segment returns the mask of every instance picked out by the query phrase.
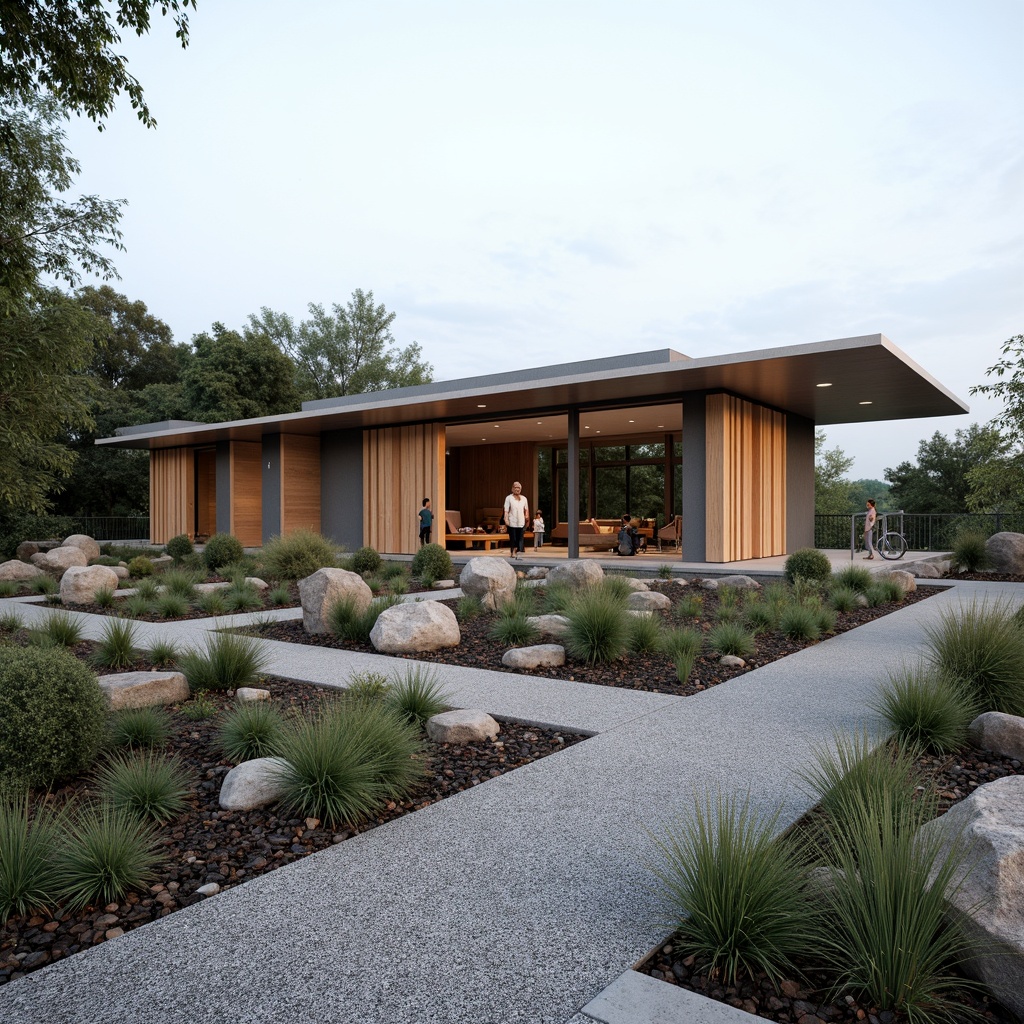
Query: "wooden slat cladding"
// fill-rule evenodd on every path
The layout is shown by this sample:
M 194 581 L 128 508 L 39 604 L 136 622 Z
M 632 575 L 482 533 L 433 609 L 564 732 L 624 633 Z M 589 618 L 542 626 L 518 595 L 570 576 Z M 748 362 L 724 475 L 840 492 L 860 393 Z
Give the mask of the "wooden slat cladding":
M 712 562 L 723 562 L 785 554 L 786 496 L 786 422 L 783 414 L 729 395 L 708 395 L 706 409 L 707 499 L 706 508 L 706 559 Z
M 536 445 L 530 441 L 480 446 L 469 446 L 451 449 L 450 468 L 457 467 L 458 486 L 450 489 L 448 508 L 461 512 L 463 526 L 477 526 L 476 515 L 479 509 L 501 507 L 515 480 L 521 482 L 532 514 L 536 507 Z M 553 521 L 549 511 L 548 520 Z
M 195 536 L 194 449 L 190 448 L 153 449 L 150 459 L 150 476 L 151 544 L 163 544 L 175 536 L 186 533 L 191 539 Z
M 383 553 L 414 553 L 418 547 L 418 513 L 424 496 L 430 497 L 435 517 L 442 516 L 445 490 L 445 429 L 433 423 L 413 426 L 365 430 L 363 436 L 364 543 Z M 433 536 L 436 541 L 440 527 L 436 527 Z
M 195 451 L 197 489 L 196 500 L 196 531 L 198 535 L 209 536 L 216 532 L 216 452 L 212 448 Z
M 262 447 L 259 442 L 230 442 L 229 470 L 230 484 L 230 531 L 243 546 L 260 546 L 262 541 Z
M 282 536 L 303 528 L 318 533 L 321 529 L 321 487 L 320 440 L 318 436 L 293 435 L 281 435 L 280 441 L 281 505 L 281 522 Z

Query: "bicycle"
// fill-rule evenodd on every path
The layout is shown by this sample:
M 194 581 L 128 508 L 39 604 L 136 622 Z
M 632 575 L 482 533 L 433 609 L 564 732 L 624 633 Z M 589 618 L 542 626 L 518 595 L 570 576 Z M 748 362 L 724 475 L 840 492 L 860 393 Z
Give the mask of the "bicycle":
M 879 513 L 877 521 L 877 538 L 874 542 L 875 549 L 884 560 L 897 560 L 903 557 L 907 550 L 907 542 L 901 531 L 888 529 L 887 522 L 888 516 L 884 513 Z M 856 519 L 860 517 L 855 515 L 852 519 L 852 526 L 855 530 Z M 902 518 L 903 512 L 894 514 Z M 851 558 L 853 553 L 851 548 Z

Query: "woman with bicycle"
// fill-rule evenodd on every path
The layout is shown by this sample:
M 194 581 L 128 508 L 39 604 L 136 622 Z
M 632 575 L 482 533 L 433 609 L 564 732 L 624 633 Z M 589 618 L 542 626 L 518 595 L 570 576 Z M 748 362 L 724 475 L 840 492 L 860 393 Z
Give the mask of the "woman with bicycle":
M 866 504 L 867 511 L 866 512 L 864 534 L 864 545 L 868 553 L 863 557 L 866 559 L 874 559 L 873 533 L 877 517 L 876 508 L 876 503 L 874 499 L 867 499 Z

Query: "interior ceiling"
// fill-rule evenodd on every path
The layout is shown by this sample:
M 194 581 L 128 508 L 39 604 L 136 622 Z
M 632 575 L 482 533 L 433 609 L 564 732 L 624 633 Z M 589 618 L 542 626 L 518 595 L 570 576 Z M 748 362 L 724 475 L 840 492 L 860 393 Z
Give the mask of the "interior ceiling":
M 568 434 L 568 418 L 564 414 L 521 419 L 495 418 L 477 423 L 450 425 L 446 426 L 446 445 L 456 447 L 511 442 L 525 442 L 565 444 Z M 584 442 L 602 437 L 619 438 L 641 435 L 662 435 L 668 432 L 680 432 L 682 428 L 682 408 L 680 402 L 666 405 L 635 407 L 611 410 L 588 411 L 580 413 L 580 440 Z

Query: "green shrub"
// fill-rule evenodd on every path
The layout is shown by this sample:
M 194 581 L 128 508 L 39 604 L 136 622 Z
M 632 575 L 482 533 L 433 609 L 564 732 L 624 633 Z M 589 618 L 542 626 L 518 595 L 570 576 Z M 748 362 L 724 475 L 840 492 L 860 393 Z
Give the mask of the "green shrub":
M 663 580 L 669 580 L 673 577 L 672 566 L 665 564 L 658 567 L 658 577 Z
M 435 543 L 430 543 L 420 547 L 414 555 L 411 566 L 412 575 L 421 579 L 426 575 L 434 581 L 454 578 L 454 568 L 449 554 L 443 546 Z
M 793 604 L 784 609 L 778 620 L 778 629 L 783 635 L 792 640 L 803 641 L 813 641 L 818 639 L 820 635 L 820 628 L 818 622 L 818 612 L 801 604 Z
M 155 609 L 163 618 L 168 619 L 180 618 L 187 615 L 191 609 L 189 601 L 180 595 L 172 592 L 162 592 L 155 601 Z
M 435 670 L 419 665 L 412 665 L 400 676 L 395 676 L 385 697 L 385 703 L 401 719 L 419 727 L 424 726 L 428 719 L 448 709 L 453 698 L 444 688 Z
M 355 674 L 350 677 L 348 685 L 343 692 L 343 698 L 358 702 L 377 703 L 383 701 L 390 691 L 390 685 L 386 676 L 377 672 L 368 671 Z
M 1005 601 L 989 603 L 973 601 L 968 605 L 943 609 L 938 624 L 925 626 L 929 657 L 934 666 L 946 675 L 963 681 L 977 711 L 998 711 L 1014 715 L 1024 715 L 1024 632 L 1018 627 L 1011 604 Z
M 655 614 L 650 613 L 640 615 L 630 616 L 628 621 L 629 633 L 628 646 L 630 651 L 639 654 L 650 654 L 661 650 L 663 631 L 660 618 Z
M 699 618 L 703 611 L 703 598 L 699 595 L 689 595 L 684 597 L 673 607 L 673 616 L 678 619 Z
M 104 738 L 106 722 L 106 703 L 93 673 L 69 653 L 59 648 L 48 649 L 0 647 L 0 785 L 43 787 L 81 772 L 91 764 Z
M 239 634 L 219 632 L 207 635 L 204 648 L 193 648 L 185 651 L 178 657 L 178 665 L 193 692 L 201 690 L 214 691 L 233 689 L 254 683 L 267 665 L 268 657 L 260 640 L 255 637 Z
M 209 538 L 204 547 L 203 558 L 207 569 L 214 573 L 218 573 L 222 568 L 243 559 L 244 551 L 240 542 L 232 534 L 216 533 Z
M 457 618 L 461 622 L 466 622 L 476 618 L 485 613 L 481 599 L 475 595 L 464 595 L 458 599 L 455 610 Z
M 23 915 L 52 906 L 59 896 L 59 880 L 54 857 L 64 825 L 64 814 L 44 802 L 30 815 L 30 803 L 27 791 L 17 797 L 0 792 L 0 926 L 11 914 Z
M 127 670 L 142 654 L 136 645 L 138 634 L 137 624 L 129 619 L 111 618 L 105 622 L 100 639 L 91 657 L 96 665 L 119 671 Z
M 880 713 L 891 727 L 894 737 L 901 746 L 942 754 L 955 750 L 965 742 L 968 726 L 975 716 L 974 708 L 962 682 L 950 679 L 935 669 L 919 665 L 914 667 L 905 666 L 891 673 L 869 706 Z
M 138 579 L 151 576 L 154 571 L 154 566 L 152 560 L 146 556 L 139 555 L 132 558 L 128 565 L 129 576 Z
M 17 582 L 12 580 L 2 580 L 0 583 L 0 598 L 7 598 L 15 596 L 18 592 L 19 586 Z
M 851 565 L 836 571 L 832 577 L 832 587 L 847 587 L 859 593 L 863 593 L 871 586 L 873 578 L 870 570 L 861 566 Z
M 830 578 L 832 574 L 831 565 L 827 556 L 820 550 L 813 548 L 803 548 L 792 553 L 786 560 L 784 567 L 784 575 L 786 580 L 792 584 L 799 578 L 824 582 Z
M 56 860 L 60 889 L 70 910 L 77 911 L 90 904 L 104 905 L 110 902 L 119 902 L 130 890 L 146 888 L 155 878 L 154 869 L 161 859 L 156 831 L 134 812 L 104 803 L 83 809 L 68 823 L 65 841 L 59 846 Z
M 813 949 L 806 924 L 813 908 L 807 891 L 805 871 L 791 845 L 773 836 L 778 815 L 759 821 L 748 802 L 720 796 L 695 803 L 692 819 L 657 842 L 665 862 L 654 869 L 678 934 L 676 951 L 692 957 L 728 984 L 736 984 L 742 971 L 753 976 L 762 971 L 775 983 L 793 975 L 794 960 Z
M 354 571 L 362 575 L 376 573 L 382 567 L 382 560 L 380 555 L 372 546 L 363 546 L 351 555 L 351 563 Z
M 987 548 L 987 536 L 982 532 L 971 530 L 965 530 L 957 534 L 953 542 L 951 563 L 957 570 L 972 573 L 976 572 L 989 566 L 990 560 Z
M 96 782 L 101 799 L 118 809 L 124 809 L 162 824 L 185 809 L 189 789 L 188 774 L 176 758 L 169 758 L 152 750 L 110 757 L 96 772 Z
M 94 559 L 90 559 L 88 564 L 91 566 L 96 565 L 111 567 L 116 567 L 121 563 L 118 559 L 108 555 L 102 555 Z
M 130 749 L 155 748 L 165 747 L 170 737 L 170 720 L 165 710 L 161 707 L 141 707 L 124 709 L 111 716 L 109 729 L 111 743 L 116 747 L 126 747 Z
M 223 578 L 233 582 L 240 582 L 249 577 L 260 577 L 263 572 L 263 566 L 252 556 L 243 554 L 243 556 L 220 567 L 217 573 Z
M 707 636 L 707 645 L 710 650 L 721 655 L 732 655 L 742 658 L 748 658 L 756 654 L 756 639 L 742 624 L 729 622 L 720 622 L 710 629 Z
M 275 756 L 279 753 L 285 726 L 284 719 L 278 709 L 268 701 L 254 701 L 238 705 L 227 714 L 219 729 L 218 738 L 219 746 L 229 760 L 236 764 L 262 757 Z
M 329 828 L 341 824 L 354 824 L 368 816 L 386 799 L 405 799 L 422 777 L 422 762 L 415 757 L 421 749 L 418 731 L 378 704 L 341 701 L 326 703 L 315 717 L 295 723 L 285 734 L 282 743 L 282 761 L 277 770 L 284 792 L 281 802 L 295 814 L 320 818 Z
M 215 702 L 208 696 L 208 690 L 197 690 L 191 698 L 181 706 L 181 712 L 189 721 L 201 721 L 214 717 L 218 712 L 218 708 Z
M 306 578 L 322 568 L 335 566 L 337 558 L 337 549 L 331 541 L 314 531 L 301 529 L 284 536 L 273 537 L 263 548 L 263 562 L 268 578 L 281 581 L 295 581 Z
M 186 534 L 179 534 L 168 541 L 165 548 L 166 554 L 172 557 L 177 565 L 186 557 L 194 553 L 194 548 L 192 542 Z
M 622 656 L 627 648 L 630 632 L 625 597 L 605 587 L 591 586 L 575 593 L 565 613 L 568 623 L 564 638 L 564 646 L 570 656 L 590 664 L 609 663 Z
M 832 587 L 829 597 L 830 604 L 836 611 L 846 613 L 853 611 L 858 607 L 858 591 L 849 586 L 841 585 Z
M 22 628 L 22 623 L 21 618 L 17 611 L 11 609 L 0 612 L 0 632 L 14 633 Z
M 837 614 L 835 610 L 829 607 L 822 607 L 815 612 L 816 621 L 819 632 L 822 635 L 831 634 L 835 629 L 837 621 Z

